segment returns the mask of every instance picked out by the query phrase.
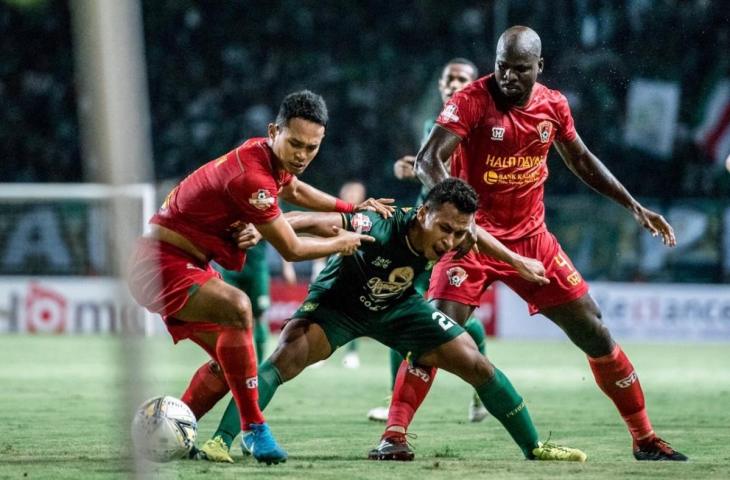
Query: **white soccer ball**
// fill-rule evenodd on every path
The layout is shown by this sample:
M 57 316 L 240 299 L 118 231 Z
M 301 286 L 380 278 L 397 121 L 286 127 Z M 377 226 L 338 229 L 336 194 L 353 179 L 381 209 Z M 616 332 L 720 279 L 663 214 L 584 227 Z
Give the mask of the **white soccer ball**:
M 168 462 L 172 460 L 181 458 L 189 453 L 195 442 L 197 435 L 197 422 L 195 416 L 187 405 L 177 398 L 169 396 L 157 396 L 142 403 L 137 410 L 132 421 L 132 437 L 135 450 L 146 459 L 157 462 Z

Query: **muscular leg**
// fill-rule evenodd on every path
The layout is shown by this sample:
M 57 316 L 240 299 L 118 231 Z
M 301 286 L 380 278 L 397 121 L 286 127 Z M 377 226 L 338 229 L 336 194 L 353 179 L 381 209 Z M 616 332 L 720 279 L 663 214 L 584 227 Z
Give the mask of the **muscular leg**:
M 332 352 L 331 347 L 323 330 L 320 326 L 306 319 L 294 319 L 287 323 L 280 337 L 278 346 L 269 358 L 260 365 L 258 378 L 259 404 L 261 410 L 265 409 L 276 391 L 281 384 L 295 377 L 308 366 L 330 356 Z M 234 403 L 230 402 L 213 437 L 220 435 L 229 448 L 239 431 L 239 424 L 238 413 Z
M 456 338 L 423 355 L 418 361 L 421 364 L 442 368 L 458 376 L 472 385 L 489 412 L 505 427 L 522 451 L 526 458 L 533 458 L 533 450 L 538 447 L 538 434 L 524 402 L 507 377 L 479 352 L 473 340 L 465 333 Z
M 626 424 L 635 442 L 639 444 L 653 441 L 655 435 L 646 411 L 643 391 L 633 366 L 628 358 L 612 338 L 608 329 L 602 322 L 600 310 L 591 297 L 587 294 L 575 301 L 562 305 L 545 309 L 541 312 L 563 329 L 573 343 L 586 353 L 597 384 L 602 391 L 612 400 Z

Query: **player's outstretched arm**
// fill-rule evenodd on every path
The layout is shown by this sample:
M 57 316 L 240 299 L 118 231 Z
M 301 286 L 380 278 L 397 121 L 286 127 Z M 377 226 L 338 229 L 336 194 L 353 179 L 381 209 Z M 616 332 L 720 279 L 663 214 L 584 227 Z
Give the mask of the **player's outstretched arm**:
M 607 197 L 612 199 L 629 210 L 638 222 L 654 236 L 660 235 L 665 245 L 676 246 L 676 240 L 673 229 L 669 223 L 660 215 L 644 207 L 636 201 L 620 182 L 608 169 L 585 145 L 578 135 L 574 141 L 566 143 L 559 142 L 555 143 L 557 149 L 569 169 L 585 183 L 596 191 Z
M 334 226 L 345 228 L 345 221 L 342 213 L 334 212 L 314 212 L 292 211 L 284 214 L 284 217 L 297 234 L 303 233 L 323 237 L 333 237 L 335 233 L 332 228 Z
M 356 211 L 368 210 L 376 212 L 388 219 L 392 214 L 394 207 L 390 204 L 394 203 L 394 199 L 383 198 L 377 199 L 370 198 L 357 205 L 350 204 L 324 192 L 294 177 L 292 181 L 286 186 L 282 188 L 279 197 L 295 205 L 319 212 L 341 212 L 350 213 Z
M 445 167 L 445 163 L 448 162 L 453 152 L 461 141 L 460 137 L 439 125 L 435 125 L 425 143 L 419 151 L 416 157 L 415 164 L 415 168 L 416 174 L 422 183 L 430 189 L 436 184 L 444 180 L 449 177 L 449 173 Z
M 521 277 L 531 282 L 537 283 L 541 285 L 545 285 L 550 283 L 549 279 L 545 276 L 545 267 L 539 260 L 522 256 L 512 251 L 481 227 L 477 226 L 476 234 L 477 238 L 477 245 L 481 253 L 483 253 L 505 262 L 513 267 Z
M 330 227 L 335 235 L 329 238 L 315 237 L 298 237 L 286 219 L 281 215 L 269 223 L 255 225 L 262 235 L 281 255 L 286 261 L 297 261 L 308 260 L 327 256 L 336 253 L 347 255 L 353 254 L 363 242 L 374 242 L 374 237 L 344 230 L 334 226 Z

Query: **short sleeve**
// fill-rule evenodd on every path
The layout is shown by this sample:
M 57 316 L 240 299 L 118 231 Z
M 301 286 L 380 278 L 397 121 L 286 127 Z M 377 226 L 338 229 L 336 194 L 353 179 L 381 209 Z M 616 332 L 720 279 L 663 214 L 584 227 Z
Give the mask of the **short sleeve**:
M 230 182 L 227 186 L 227 192 L 233 202 L 241 211 L 241 220 L 249 223 L 258 224 L 262 224 L 270 222 L 277 218 L 281 213 L 277 199 L 278 187 L 273 178 L 262 175 L 243 175 Z
M 564 143 L 568 143 L 574 141 L 577 137 L 577 133 L 574 125 L 574 121 L 572 115 L 568 102 L 565 96 L 561 94 L 557 106 L 557 115 L 560 123 L 556 137 L 557 140 Z
M 436 123 L 462 138 L 465 138 L 473 128 L 477 126 L 480 119 L 483 113 L 476 99 L 468 95 L 462 91 L 455 94 L 445 105 L 439 116 L 436 118 Z

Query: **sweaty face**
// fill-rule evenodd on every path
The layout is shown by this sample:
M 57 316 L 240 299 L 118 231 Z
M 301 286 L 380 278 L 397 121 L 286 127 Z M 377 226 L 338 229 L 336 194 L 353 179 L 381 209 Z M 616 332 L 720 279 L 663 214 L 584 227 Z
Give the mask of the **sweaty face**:
M 417 215 L 420 226 L 419 237 L 415 243 L 429 260 L 436 260 L 461 243 L 466 236 L 474 220 L 474 215 L 461 212 L 451 203 L 446 203 L 437 208 L 421 207 Z
M 446 103 L 454 94 L 463 88 L 475 79 L 476 73 L 471 65 L 454 63 L 456 64 L 450 64 L 445 67 L 439 80 L 439 90 L 443 102 Z
M 325 127 L 315 122 L 296 117 L 289 120 L 288 125 L 269 124 L 268 130 L 271 148 L 280 162 L 281 168 L 294 175 L 301 175 L 317 154 L 325 134 Z
M 524 105 L 528 100 L 538 75 L 542 70 L 543 63 L 542 59 L 530 52 L 514 47 L 498 48 L 495 64 L 495 78 L 501 92 L 513 105 Z

